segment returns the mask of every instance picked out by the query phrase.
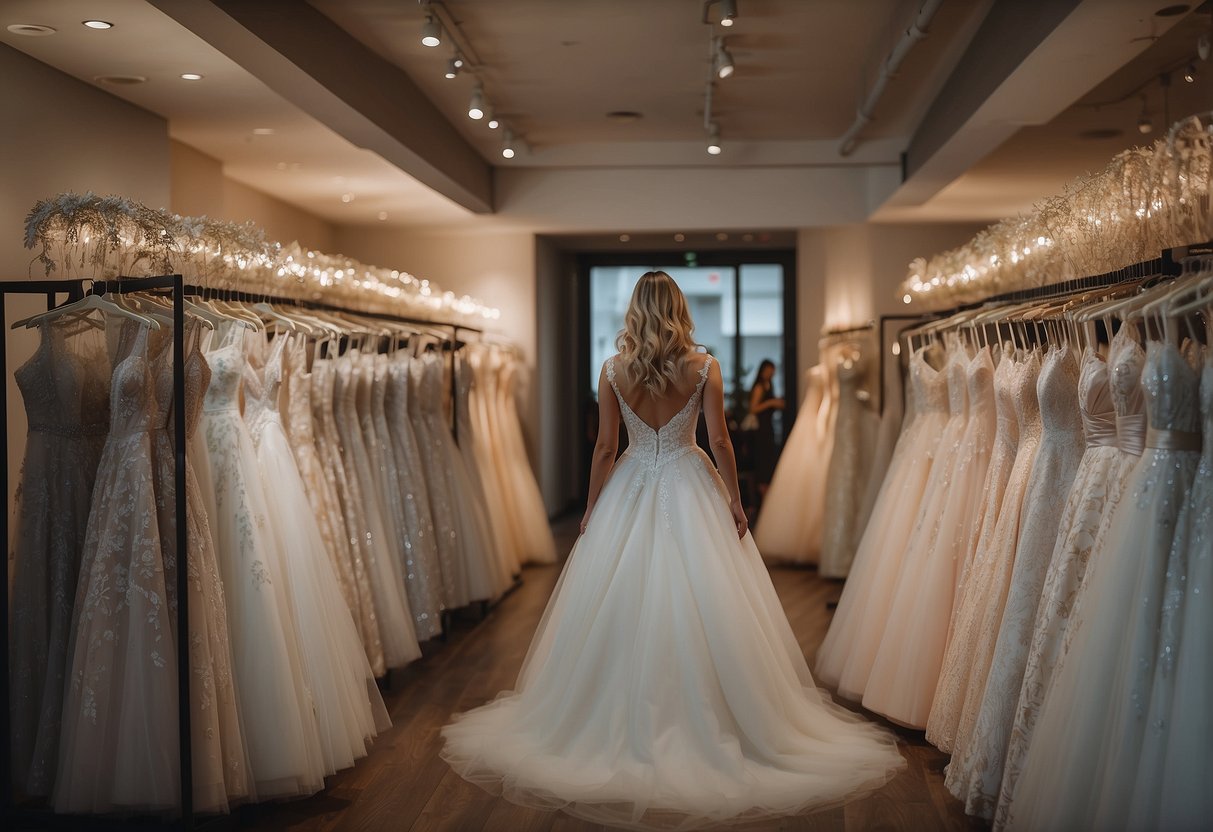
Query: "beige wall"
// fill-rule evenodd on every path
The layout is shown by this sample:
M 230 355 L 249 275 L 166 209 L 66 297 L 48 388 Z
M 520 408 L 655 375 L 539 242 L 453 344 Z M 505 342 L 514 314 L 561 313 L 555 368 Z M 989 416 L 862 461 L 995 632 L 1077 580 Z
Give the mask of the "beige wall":
M 122 194 L 158 208 L 170 206 L 168 130 L 164 119 L 118 99 L 0 44 L 0 94 L 8 119 L 0 133 L 0 280 L 44 279 L 44 271 L 30 266 L 33 253 L 23 247 L 24 218 L 36 201 L 67 191 Z M 38 342 L 33 330 L 10 331 L 11 322 L 45 309 L 45 296 L 8 296 L 4 327 L 7 349 L 9 507 L 19 476 L 27 427 L 22 400 L 11 373 L 29 357 Z
M 328 252 L 337 252 L 334 225 L 303 210 L 225 176 L 221 161 L 178 141 L 171 141 L 171 203 L 173 212 L 193 216 L 203 215 L 239 222 L 251 221 L 265 230 L 267 238 L 284 243 L 297 242 L 306 247 Z

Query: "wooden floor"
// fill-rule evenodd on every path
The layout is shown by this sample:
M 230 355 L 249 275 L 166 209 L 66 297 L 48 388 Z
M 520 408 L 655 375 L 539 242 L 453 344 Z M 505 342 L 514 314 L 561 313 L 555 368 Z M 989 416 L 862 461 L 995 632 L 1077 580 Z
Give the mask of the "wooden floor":
M 285 804 L 245 807 L 234 819 L 240 828 L 310 832 L 334 830 L 398 830 L 468 832 L 570 832 L 605 828 L 563 815 L 524 809 L 494 797 L 456 776 L 439 758 L 440 730 L 452 713 L 478 706 L 512 684 L 559 572 L 558 567 L 527 568 L 522 585 L 479 621 L 472 617 L 456 622 L 446 642 L 434 646 L 423 659 L 394 674 L 384 695 L 394 726 L 377 740 L 369 756 L 352 769 L 329 778 L 326 791 L 309 799 Z M 921 733 L 898 730 L 909 768 L 877 793 L 867 799 L 816 814 L 739 827 L 748 830 L 950 830 L 982 829 L 984 825 L 967 818 L 942 784 L 946 756 L 924 742 Z M 811 656 L 824 636 L 829 620 L 828 602 L 837 599 L 841 585 L 819 579 L 812 570 L 773 569 L 773 581 L 805 653 Z M 565 550 L 571 546 L 574 527 L 557 529 Z

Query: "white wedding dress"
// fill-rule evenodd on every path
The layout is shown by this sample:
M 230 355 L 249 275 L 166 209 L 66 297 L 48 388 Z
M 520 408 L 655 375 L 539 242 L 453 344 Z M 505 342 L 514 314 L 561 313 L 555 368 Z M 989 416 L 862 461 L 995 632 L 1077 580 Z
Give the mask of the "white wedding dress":
M 711 358 L 706 359 L 694 392 L 678 414 L 656 431 L 636 416 L 617 392 L 630 444 L 612 472 L 583 535 L 575 546 L 533 640 L 516 685 L 485 706 L 461 715 L 444 729 L 444 758 L 464 778 L 521 805 L 564 810 L 588 820 L 637 828 L 687 828 L 708 823 L 783 815 L 835 805 L 883 786 L 904 764 L 892 736 L 836 705 L 816 687 L 752 538 L 738 540 L 723 483 L 705 453 L 695 445 L 695 428 Z M 606 375 L 614 386 L 614 364 L 607 363 Z

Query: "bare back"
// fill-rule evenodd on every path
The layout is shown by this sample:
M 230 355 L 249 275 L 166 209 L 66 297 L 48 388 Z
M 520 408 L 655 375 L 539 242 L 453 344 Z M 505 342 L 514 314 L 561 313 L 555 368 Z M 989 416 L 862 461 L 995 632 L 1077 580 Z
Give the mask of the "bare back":
M 641 386 L 629 386 L 626 376 L 622 371 L 622 364 L 616 356 L 609 360 L 614 361 L 620 366 L 616 376 L 616 384 L 622 397 L 634 414 L 655 431 L 663 426 L 681 411 L 695 392 L 700 380 L 702 368 L 709 357 L 705 353 L 696 353 L 689 354 L 684 371 L 684 376 L 675 388 L 669 388 L 660 397 L 655 397 Z

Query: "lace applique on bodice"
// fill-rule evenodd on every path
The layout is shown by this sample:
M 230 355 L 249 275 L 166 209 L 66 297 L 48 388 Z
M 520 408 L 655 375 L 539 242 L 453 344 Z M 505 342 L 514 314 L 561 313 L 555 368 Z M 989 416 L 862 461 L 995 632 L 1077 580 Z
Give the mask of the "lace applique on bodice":
M 989 449 L 994 437 L 987 431 L 996 430 L 997 418 L 990 418 L 990 411 L 998 412 L 994 390 L 994 382 L 995 370 L 992 350 L 987 347 L 979 350 L 967 367 L 967 393 L 971 423 L 973 434 L 972 447 Z
M 915 389 L 914 400 L 919 413 L 930 411 L 947 412 L 949 405 L 948 389 L 946 376 L 931 366 L 925 359 L 925 346 L 915 353 L 911 362 L 911 382 Z
M 1032 352 L 1018 366 L 1018 373 L 1013 382 L 1018 436 L 1021 444 L 1039 440 L 1041 433 L 1041 415 L 1037 388 L 1041 369 L 1039 352 Z
M 204 398 L 203 410 L 209 412 L 228 410 L 239 410 L 239 399 L 241 383 L 245 376 L 244 335 L 246 326 L 239 322 L 232 322 L 225 325 L 225 329 L 217 334 L 220 344 L 206 353 L 206 358 L 211 370 L 211 379 Z
M 1082 430 L 1080 406 L 1077 399 L 1078 369 L 1067 346 L 1062 346 L 1052 350 L 1047 354 L 1037 381 L 1036 390 L 1042 427 L 1046 436 L 1070 437 L 1079 435 Z
M 1115 412 L 1110 383 L 1110 372 L 1106 362 L 1095 350 L 1089 349 L 1085 352 L 1078 388 L 1079 404 L 1087 446 L 1115 446 L 1117 441 Z
M 1003 357 L 994 373 L 993 380 L 996 406 L 996 420 L 995 441 L 1006 444 L 1013 449 L 1018 446 L 1019 430 L 1016 403 L 1017 388 L 1016 384 L 1020 365 L 1012 356 L 1010 349 L 1004 349 Z
M 622 395 L 615 381 L 615 356 L 608 360 L 606 367 L 606 376 L 618 400 L 628 434 L 629 443 L 625 456 L 642 460 L 651 460 L 653 469 L 659 468 L 673 460 L 692 452 L 697 448 L 695 435 L 702 394 L 713 358 L 709 355 L 698 372 L 699 379 L 694 390 L 683 407 L 660 428 L 654 429 L 635 414 Z
M 245 419 L 255 439 L 265 426 L 275 421 L 282 422 L 279 407 L 279 396 L 283 375 L 283 355 L 287 337 L 280 335 L 273 340 L 269 346 L 269 353 L 259 374 L 250 364 L 245 374 Z
M 144 432 L 155 427 L 156 405 L 156 393 L 152 378 L 148 352 L 149 328 L 137 322 L 124 322 L 119 337 L 118 355 L 122 356 L 115 365 L 111 383 L 111 417 L 110 436 L 114 437 Z
M 289 378 L 286 406 L 286 422 L 287 432 L 293 446 L 304 444 L 313 444 L 316 429 L 313 423 L 313 409 L 311 397 L 312 374 L 307 372 L 306 339 L 297 336 L 292 339 L 286 349 L 287 374 Z
M 1113 337 L 1110 352 L 1110 384 L 1117 427 L 1117 445 L 1125 452 L 1140 456 L 1144 447 L 1146 424 L 1144 394 L 1141 385 L 1141 376 L 1145 361 L 1145 353 L 1141 346 L 1128 334 L 1126 326 Z
M 963 418 L 967 412 L 968 405 L 967 386 L 967 369 L 970 359 L 964 349 L 958 346 L 949 353 L 947 369 L 948 412 L 951 418 Z M 845 381 L 840 369 L 840 387 Z
M 104 436 L 109 430 L 110 374 L 94 368 L 108 363 L 100 351 L 95 355 L 78 355 L 67 346 L 67 329 L 54 323 L 42 326 L 39 346 L 30 360 L 14 371 L 14 378 L 24 401 L 30 431 L 70 437 L 89 436 Z

